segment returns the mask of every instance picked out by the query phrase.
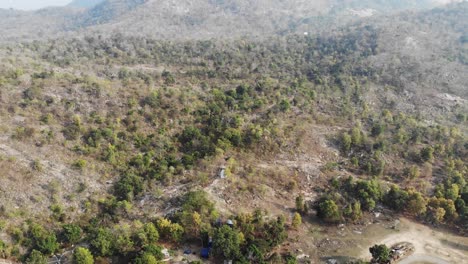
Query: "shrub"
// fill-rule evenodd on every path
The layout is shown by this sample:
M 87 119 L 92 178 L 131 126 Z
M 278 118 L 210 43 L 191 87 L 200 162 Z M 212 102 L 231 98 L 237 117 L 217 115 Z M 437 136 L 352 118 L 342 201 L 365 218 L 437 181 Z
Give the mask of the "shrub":
M 299 213 L 295 213 L 292 220 L 292 224 L 291 224 L 294 229 L 297 229 L 302 223 L 302 219 L 300 214 Z
M 31 127 L 25 127 L 21 126 L 16 128 L 12 136 L 14 139 L 18 140 L 22 140 L 33 137 L 35 133 L 35 129 Z
M 73 263 L 76 264 L 93 264 L 94 262 L 93 256 L 90 251 L 86 248 L 79 247 L 75 249 L 73 256 Z
M 157 259 L 153 255 L 148 253 L 144 253 L 142 256 L 135 259 L 135 264 L 157 264 L 159 263 Z
M 153 244 L 151 243 L 156 243 L 159 239 L 159 233 L 153 223 L 146 223 L 144 226 L 144 230 L 148 243 Z
M 334 201 L 330 199 L 325 199 L 325 200 L 319 203 L 317 213 L 319 217 L 320 218 L 328 222 L 334 222 L 339 221 L 341 217 L 340 216 L 339 208 L 338 207 Z
M 304 197 L 301 193 L 300 195 L 296 197 L 295 203 L 296 207 L 296 211 L 300 213 L 301 214 L 306 214 L 307 212 L 307 205 L 305 204 Z
M 352 139 L 350 135 L 347 133 L 343 133 L 341 137 L 341 147 L 342 151 L 346 152 L 350 151 L 352 143 Z
M 377 123 L 378 124 L 374 124 L 371 130 L 371 133 L 373 137 L 377 137 L 381 135 L 384 131 L 385 128 L 383 124 Z
M 227 225 L 223 225 L 223 226 L 216 230 L 213 239 L 213 249 L 216 255 L 221 256 L 225 259 L 231 260 L 239 258 L 241 254 L 240 250 L 241 242 L 239 238 L 239 233 Z
M 95 234 L 93 238 L 90 243 L 93 250 L 97 255 L 102 256 L 109 256 L 113 254 L 114 250 L 114 239 L 111 233 L 108 229 L 100 228 L 99 228 Z
M 406 207 L 409 213 L 416 215 L 421 215 L 425 213 L 426 212 L 426 208 L 427 202 L 424 198 L 421 193 L 420 193 L 416 191 L 412 190 L 408 192 L 408 200 L 407 207 Z
M 0 258 L 6 258 L 6 243 L 1 240 L 0 241 Z
M 50 206 L 50 211 L 51 209 L 54 219 L 55 219 L 59 221 L 63 221 L 65 217 L 65 214 L 63 213 L 63 209 L 61 205 L 58 204 L 54 204 Z
M 170 239 L 174 241 L 179 241 L 182 237 L 184 231 L 183 227 L 176 223 L 172 223 L 170 220 L 163 218 L 157 220 L 157 227 L 161 236 L 167 239 Z
M 72 224 L 65 224 L 63 227 L 63 233 L 64 241 L 71 244 L 76 244 L 81 238 L 82 234 L 82 230 L 78 225 Z
M 47 256 L 46 258 L 41 252 L 36 250 L 32 250 L 31 254 L 29 256 L 26 261 L 27 264 L 47 264 L 48 262 Z
M 390 250 L 386 245 L 382 244 L 380 245 L 375 245 L 370 248 L 369 247 L 370 254 L 371 252 L 373 262 L 376 263 L 389 263 L 390 259 Z
M 114 186 L 114 190 L 116 195 L 119 200 L 130 200 L 136 195 L 137 195 L 143 191 L 143 179 L 133 174 L 124 174 Z
M 405 173 L 410 179 L 414 179 L 419 177 L 420 175 L 420 170 L 418 166 L 414 165 L 410 167 L 405 169 Z
M 185 195 L 184 202 L 182 206 L 183 211 L 186 212 L 192 213 L 196 211 L 197 212 L 204 216 L 210 216 L 210 215 L 214 210 L 214 205 L 208 198 L 206 192 L 202 191 L 194 191 L 190 192 Z
M 285 99 L 282 99 L 279 104 L 279 108 L 282 112 L 286 112 L 290 110 L 291 106 L 289 101 Z
M 40 87 L 34 86 L 33 87 L 27 88 L 23 93 L 23 98 L 31 101 L 36 99 L 39 100 L 42 98 L 42 91 Z
M 36 160 L 33 161 L 31 165 L 32 169 L 39 172 L 43 172 L 44 170 L 44 168 L 40 161 L 36 159 Z
M 391 208 L 395 210 L 400 211 L 406 208 L 408 202 L 408 198 L 409 198 L 408 192 L 405 191 L 400 189 L 397 185 L 392 185 L 390 189 L 386 194 L 384 198 L 384 203 Z
M 420 157 L 421 161 L 426 162 L 432 161 L 434 157 L 433 158 L 434 150 L 432 147 L 426 147 L 422 149 L 421 149 L 420 153 Z
M 271 248 L 279 245 L 284 242 L 284 241 L 287 237 L 287 233 L 285 227 L 285 220 L 283 216 L 279 216 L 276 220 L 272 220 L 265 224 L 265 228 L 264 226 L 265 232 L 265 238 Z
M 78 170 L 82 170 L 86 167 L 87 163 L 87 161 L 82 159 L 79 159 L 75 161 L 72 165 L 72 167 Z
M 48 255 L 54 253 L 58 250 L 59 246 L 56 236 L 54 233 L 46 231 L 42 226 L 35 224 L 31 226 L 31 232 L 34 244 L 34 248 L 46 255 Z

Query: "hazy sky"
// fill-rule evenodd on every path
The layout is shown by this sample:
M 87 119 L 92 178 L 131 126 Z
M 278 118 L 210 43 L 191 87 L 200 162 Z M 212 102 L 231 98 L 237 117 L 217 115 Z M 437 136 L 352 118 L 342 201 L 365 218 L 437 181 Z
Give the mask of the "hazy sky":
M 26 10 L 32 10 L 37 9 L 48 6 L 62 6 L 67 4 L 71 2 L 73 0 L 0 0 L 0 8 L 10 8 Z

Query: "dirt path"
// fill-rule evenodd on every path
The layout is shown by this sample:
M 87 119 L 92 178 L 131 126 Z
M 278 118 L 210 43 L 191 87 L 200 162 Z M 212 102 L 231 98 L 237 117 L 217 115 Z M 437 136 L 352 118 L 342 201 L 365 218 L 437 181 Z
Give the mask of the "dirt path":
M 421 262 L 427 262 L 442 263 L 443 260 L 447 263 L 462 264 L 468 263 L 468 237 L 457 236 L 437 230 L 401 217 L 401 230 L 397 233 L 391 234 L 380 240 L 376 240 L 374 244 L 384 244 L 390 246 L 400 242 L 409 242 L 413 244 L 415 248 L 415 251 L 413 255 L 400 263 L 405 263 L 407 264 Z M 369 258 L 368 247 L 362 251 L 361 258 Z

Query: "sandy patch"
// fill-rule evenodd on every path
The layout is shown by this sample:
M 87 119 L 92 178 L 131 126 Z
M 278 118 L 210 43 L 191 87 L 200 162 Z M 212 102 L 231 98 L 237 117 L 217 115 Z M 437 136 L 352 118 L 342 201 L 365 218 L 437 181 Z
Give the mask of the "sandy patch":
M 414 255 L 433 257 L 452 263 L 463 264 L 468 263 L 468 238 L 447 233 L 438 230 L 432 229 L 430 227 L 402 218 L 401 223 L 402 228 L 400 232 L 389 235 L 379 241 L 375 241 L 375 244 L 384 244 L 390 246 L 400 242 L 409 242 L 413 244 L 415 248 Z M 368 249 L 367 249 L 361 253 L 361 258 L 369 259 L 369 254 Z M 406 263 L 413 263 L 411 262 L 402 262 Z

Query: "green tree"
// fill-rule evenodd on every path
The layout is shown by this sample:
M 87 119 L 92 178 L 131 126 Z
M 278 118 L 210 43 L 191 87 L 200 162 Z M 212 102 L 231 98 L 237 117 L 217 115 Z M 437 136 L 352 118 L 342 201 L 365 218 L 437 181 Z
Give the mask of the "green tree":
M 367 181 L 361 180 L 356 183 L 354 191 L 361 202 L 361 204 L 363 208 L 370 211 L 371 210 L 375 207 L 376 203 L 377 202 L 381 200 L 382 194 L 382 190 L 378 181 L 374 180 Z
M 46 255 L 49 255 L 57 251 L 59 247 L 55 233 L 49 232 L 44 229 L 45 228 L 39 225 L 35 224 L 31 226 L 31 232 L 34 244 L 34 248 L 38 250 L 42 253 Z
M 164 258 L 164 254 L 162 252 L 163 248 L 160 246 L 152 244 L 150 244 L 143 247 L 143 253 L 147 253 L 153 255 L 157 260 L 161 260 Z
M 445 211 L 445 219 L 449 221 L 453 221 L 457 219 L 458 217 L 458 216 L 454 201 L 450 199 L 445 199 L 441 198 L 439 199 L 440 203 L 440 207 L 442 207 Z
M 97 255 L 102 256 L 109 256 L 113 254 L 114 248 L 114 239 L 112 234 L 108 229 L 100 228 L 99 228 L 90 243 L 93 250 Z
M 63 227 L 63 235 L 65 242 L 72 244 L 76 244 L 81 238 L 82 234 L 82 230 L 78 225 L 72 224 L 65 224 Z
M 33 249 L 31 253 L 27 259 L 26 262 L 28 264 L 47 264 L 48 262 L 47 256 L 46 258 L 40 251 L 36 250 Z
M 0 258 L 6 258 L 5 254 L 6 248 L 7 247 L 5 242 L 1 240 L 0 241 Z
M 420 170 L 418 166 L 414 165 L 406 169 L 405 174 L 406 174 L 408 178 L 413 179 L 418 178 L 420 175 Z
M 455 205 L 457 212 L 461 215 L 462 215 L 466 206 L 466 205 L 465 201 L 461 198 L 459 198 L 455 201 Z
M 284 260 L 285 262 L 283 263 L 290 264 L 297 264 L 298 262 L 297 263 L 297 258 L 289 253 L 285 256 L 284 255 Z
M 159 233 L 162 237 L 167 239 L 171 239 L 174 241 L 179 241 L 182 237 L 184 230 L 182 226 L 177 223 L 172 223 L 170 220 L 163 218 L 157 220 L 157 226 Z
M 339 208 L 338 207 L 334 201 L 330 199 L 326 199 L 319 204 L 318 211 L 318 216 L 322 219 L 328 222 L 334 222 L 339 221 L 341 217 L 340 216 Z
M 304 200 L 304 197 L 301 193 L 300 195 L 296 197 L 295 203 L 296 207 L 296 211 L 303 215 L 307 213 L 307 207 Z
M 264 231 L 264 235 L 269 243 L 270 246 L 273 247 L 277 246 L 284 242 L 284 241 L 287 237 L 287 234 L 285 226 L 285 220 L 284 216 L 278 216 L 276 220 L 272 220 L 265 224 Z
M 184 228 L 185 232 L 190 236 L 195 238 L 199 238 L 200 236 L 201 231 L 203 222 L 201 216 L 198 212 L 194 211 L 196 212 L 191 213 L 191 214 L 187 212 L 182 215 L 182 221 Z
M 399 211 L 403 210 L 406 206 L 408 201 L 409 196 L 407 192 L 403 190 L 402 190 L 396 185 L 392 185 L 390 189 L 386 194 L 384 197 L 384 203 L 391 208 L 395 210 Z
M 227 225 L 223 225 L 223 226 L 216 230 L 213 239 L 213 249 L 216 254 L 225 258 L 226 259 L 233 260 L 239 258 L 241 255 L 240 248 L 241 250 L 241 242 L 239 238 L 239 233 Z
M 430 146 L 428 147 L 424 147 L 426 148 L 421 149 L 420 153 L 420 157 L 423 162 L 429 162 L 433 160 L 434 148 Z
M 371 130 L 371 133 L 373 137 L 377 137 L 381 135 L 384 131 L 385 129 L 384 125 L 380 123 L 375 123 L 377 124 L 374 124 Z
M 117 227 L 117 229 L 113 231 L 114 243 L 115 251 L 119 252 L 120 254 L 125 255 L 129 254 L 130 252 L 134 250 L 134 242 L 132 238 L 132 231 L 130 230 L 130 226 L 124 224 Z
M 450 187 L 446 189 L 445 196 L 448 199 L 452 199 L 450 200 L 456 201 L 459 196 L 460 190 L 459 186 L 456 184 L 451 184 L 451 186 Z
M 155 257 L 158 261 L 163 259 L 164 258 L 164 254 L 162 252 L 163 248 L 160 246 L 152 244 L 151 244 L 143 247 L 143 254 L 149 254 Z
M 296 212 L 293 217 L 292 220 L 292 226 L 295 230 L 296 229 L 302 224 L 302 219 L 300 214 Z
M 362 144 L 363 140 L 363 134 L 361 130 L 360 126 L 355 126 L 351 131 L 351 140 L 353 145 L 356 146 L 360 146 Z
M 103 155 L 103 159 L 108 162 L 115 165 L 116 159 L 117 154 L 116 147 L 111 144 L 108 144 L 108 145 L 104 151 Z
M 137 195 L 142 192 L 143 188 L 143 182 L 142 178 L 137 176 L 138 175 L 130 174 L 124 174 L 114 186 L 116 195 L 119 200 L 130 200 L 136 195 Z
M 159 239 L 159 233 L 154 224 L 152 223 L 146 223 L 144 226 L 144 232 L 145 232 L 148 243 L 153 244 L 151 243 L 156 243 Z
M 412 190 L 408 192 L 408 200 L 407 207 L 406 207 L 409 213 L 416 215 L 422 215 L 426 212 L 426 208 L 427 202 L 421 193 L 420 193 L 416 191 Z
M 380 245 L 375 245 L 370 248 L 369 249 L 370 252 L 372 256 L 372 259 L 374 263 L 385 264 L 389 262 L 390 260 L 390 250 L 386 245 L 382 244 Z
M 201 191 L 193 191 L 186 194 L 184 198 L 184 202 L 182 206 L 183 211 L 186 212 L 192 213 L 196 211 L 197 212 L 201 215 L 204 216 L 210 216 L 211 214 L 214 210 L 214 205 L 208 198 L 206 192 L 199 190 Z
M 445 213 L 446 213 L 444 209 L 440 207 L 437 208 L 429 207 L 429 209 L 427 213 L 430 221 L 431 221 L 434 223 L 439 224 L 443 222 L 444 221 Z
M 73 256 L 73 263 L 76 264 L 93 264 L 94 262 L 93 256 L 90 251 L 87 248 L 79 247 L 75 249 Z
M 343 133 L 341 139 L 341 147 L 344 152 L 346 152 L 350 151 L 352 143 L 352 139 L 350 135 L 347 133 Z
M 288 112 L 291 107 L 290 102 L 288 100 L 284 99 L 282 99 L 279 105 L 280 110 L 283 112 Z
M 357 220 L 361 219 L 363 214 L 361 208 L 361 203 L 358 201 L 357 201 L 352 204 L 352 211 L 351 218 L 353 221 L 357 221 Z
M 135 260 L 135 264 L 156 264 L 160 263 L 156 258 L 156 257 L 149 253 L 145 253 L 140 257 L 139 257 Z

